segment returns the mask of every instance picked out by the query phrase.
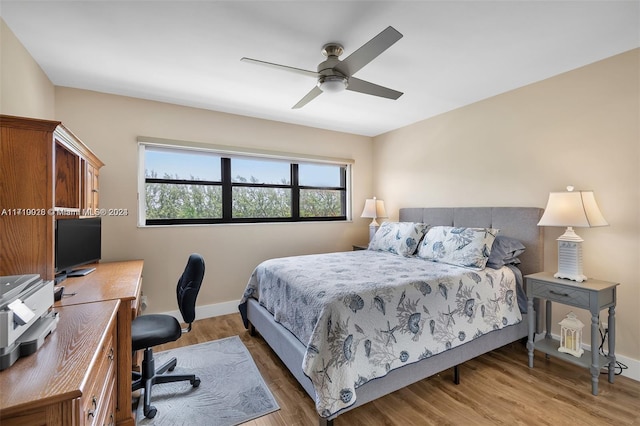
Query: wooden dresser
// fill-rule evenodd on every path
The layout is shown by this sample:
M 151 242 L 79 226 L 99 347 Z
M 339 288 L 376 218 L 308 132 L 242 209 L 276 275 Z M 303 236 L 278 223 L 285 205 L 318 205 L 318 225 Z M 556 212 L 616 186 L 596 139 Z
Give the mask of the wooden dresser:
M 115 424 L 116 408 L 115 394 L 117 353 L 116 348 L 117 335 L 116 320 L 120 300 L 111 300 L 99 302 L 54 308 L 59 316 L 57 328 L 45 341 L 42 347 L 32 355 L 18 360 L 14 365 L 0 373 L 0 425 L 5 426 L 68 425 L 104 425 Z

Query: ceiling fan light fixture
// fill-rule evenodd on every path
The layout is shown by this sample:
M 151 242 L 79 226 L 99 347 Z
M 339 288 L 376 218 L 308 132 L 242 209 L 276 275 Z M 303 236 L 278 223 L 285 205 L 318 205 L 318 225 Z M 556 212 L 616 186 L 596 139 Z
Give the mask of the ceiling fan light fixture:
M 348 84 L 348 80 L 346 77 L 334 75 L 328 76 L 321 76 L 318 81 L 317 85 L 323 92 L 328 93 L 337 93 L 346 90 Z

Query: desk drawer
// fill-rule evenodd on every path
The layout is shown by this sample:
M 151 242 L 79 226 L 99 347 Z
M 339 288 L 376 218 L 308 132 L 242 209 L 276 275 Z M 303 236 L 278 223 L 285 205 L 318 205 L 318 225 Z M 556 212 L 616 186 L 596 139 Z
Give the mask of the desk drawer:
M 573 286 L 568 286 L 538 281 L 530 278 L 527 282 L 527 292 L 530 297 L 536 297 L 558 302 L 580 308 L 589 309 L 590 303 L 589 304 L 591 292 L 587 289 L 578 288 Z
M 108 417 L 112 404 L 116 378 L 115 374 L 116 370 L 115 323 L 110 328 L 104 343 L 99 350 L 96 363 L 89 374 L 87 392 L 83 392 L 80 403 L 81 409 L 81 414 L 83 421 L 79 424 L 92 425 L 101 425 L 103 420 Z
M 115 426 L 116 422 L 116 399 L 115 380 L 113 380 L 108 383 L 104 390 L 102 398 L 101 416 L 95 424 L 99 426 Z

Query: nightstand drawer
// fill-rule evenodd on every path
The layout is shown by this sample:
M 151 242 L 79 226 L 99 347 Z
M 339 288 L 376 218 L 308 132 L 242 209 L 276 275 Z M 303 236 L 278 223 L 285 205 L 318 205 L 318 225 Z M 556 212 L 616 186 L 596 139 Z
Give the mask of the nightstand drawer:
M 590 303 L 590 296 L 591 292 L 587 289 L 583 289 L 572 286 L 557 285 L 551 283 L 538 281 L 530 279 L 527 282 L 527 293 L 532 297 L 536 297 L 558 302 L 569 305 L 581 308 L 589 309 Z

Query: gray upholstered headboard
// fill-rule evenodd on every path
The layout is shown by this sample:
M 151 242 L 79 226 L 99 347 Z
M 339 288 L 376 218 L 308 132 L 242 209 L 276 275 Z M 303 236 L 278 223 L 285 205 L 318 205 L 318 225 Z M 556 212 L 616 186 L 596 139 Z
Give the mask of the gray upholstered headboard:
M 455 207 L 453 208 L 401 208 L 399 212 L 399 221 L 410 222 L 421 222 L 430 225 L 437 225 L 467 227 L 490 227 L 500 229 L 500 235 L 504 235 L 518 239 L 526 246 L 525 252 L 519 257 L 522 263 L 518 266 L 524 275 L 544 271 L 544 251 L 543 228 L 537 226 L 544 209 L 531 207 Z

